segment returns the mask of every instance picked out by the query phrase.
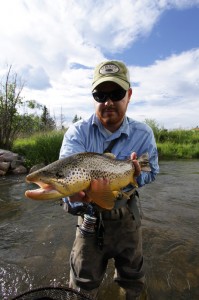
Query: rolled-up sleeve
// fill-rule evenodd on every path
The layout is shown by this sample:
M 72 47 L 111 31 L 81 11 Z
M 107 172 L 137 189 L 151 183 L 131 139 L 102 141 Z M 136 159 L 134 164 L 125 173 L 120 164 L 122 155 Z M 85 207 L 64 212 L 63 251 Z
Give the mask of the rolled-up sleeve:
M 65 134 L 63 139 L 62 146 L 61 146 L 59 158 L 63 158 L 75 153 L 85 152 L 86 151 L 85 146 L 84 139 L 80 131 L 79 132 L 75 126 L 70 126 L 70 127 Z
M 147 150 L 147 151 L 149 155 L 149 163 L 151 170 L 152 171 L 148 172 L 142 171 L 140 175 L 137 178 L 137 182 L 139 187 L 140 187 L 146 184 L 150 183 L 155 180 L 156 176 L 159 172 L 158 156 L 158 152 L 154 136 L 152 130 L 148 138 L 150 139 L 150 142 L 147 143 L 149 146 Z

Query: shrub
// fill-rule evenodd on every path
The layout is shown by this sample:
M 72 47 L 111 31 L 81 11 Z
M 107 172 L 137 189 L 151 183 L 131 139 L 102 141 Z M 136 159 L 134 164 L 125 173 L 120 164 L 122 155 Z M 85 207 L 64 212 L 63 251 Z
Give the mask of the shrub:
M 64 132 L 62 131 L 55 131 L 43 134 L 39 134 L 29 137 L 31 138 L 17 139 L 14 143 L 14 144 L 12 148 L 12 151 L 16 152 L 25 157 L 25 161 L 26 167 L 30 168 L 32 166 L 39 163 L 43 163 L 48 164 L 58 159 L 59 157 L 59 153 L 61 146 L 63 138 Z

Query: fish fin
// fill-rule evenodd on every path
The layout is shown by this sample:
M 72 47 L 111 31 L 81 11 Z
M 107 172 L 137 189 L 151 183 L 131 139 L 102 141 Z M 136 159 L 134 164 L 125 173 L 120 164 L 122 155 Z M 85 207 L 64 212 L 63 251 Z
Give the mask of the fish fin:
M 107 157 L 112 159 L 116 159 L 116 156 L 112 153 L 106 152 L 108 153 L 103 153 L 103 155 Z
M 150 172 L 151 170 L 151 168 L 146 166 L 142 166 L 144 167 L 141 167 L 141 170 L 145 172 Z
M 137 188 L 138 188 L 138 184 L 134 176 L 130 183 Z
M 112 191 L 112 193 L 113 193 L 115 198 L 118 198 L 121 194 L 121 192 L 119 191 Z
M 146 172 L 150 172 L 151 170 L 149 162 L 149 154 L 147 153 L 145 153 L 141 155 L 138 159 L 139 165 L 140 163 L 141 170 Z
M 111 210 L 114 207 L 116 198 L 115 198 L 114 194 L 110 188 L 111 187 L 107 186 L 102 189 L 104 190 L 100 190 L 97 192 L 87 191 L 88 196 L 93 200 L 91 201 L 95 203 L 102 208 Z

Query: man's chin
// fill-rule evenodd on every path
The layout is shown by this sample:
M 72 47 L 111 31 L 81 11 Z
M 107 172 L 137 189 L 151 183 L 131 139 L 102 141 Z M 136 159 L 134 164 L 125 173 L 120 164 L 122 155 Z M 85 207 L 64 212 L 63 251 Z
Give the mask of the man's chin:
M 117 118 L 114 116 L 108 115 L 110 116 L 103 117 L 103 123 L 107 124 L 108 125 L 113 125 L 117 122 Z
M 109 119 L 114 121 L 115 120 L 116 120 L 118 116 L 116 111 L 105 111 L 103 114 L 103 119 L 105 119 L 109 120 Z

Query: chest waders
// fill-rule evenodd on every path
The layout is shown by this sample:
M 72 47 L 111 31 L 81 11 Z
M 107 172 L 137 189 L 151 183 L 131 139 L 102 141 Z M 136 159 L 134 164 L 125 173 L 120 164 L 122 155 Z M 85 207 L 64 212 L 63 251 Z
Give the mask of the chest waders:
M 103 220 L 120 219 L 124 217 L 129 211 L 132 213 L 136 223 L 138 229 L 139 226 L 140 228 L 141 223 L 141 219 L 139 210 L 137 204 L 136 197 L 136 195 L 139 201 L 139 195 L 136 189 L 137 188 L 134 188 L 127 192 L 121 192 L 118 197 L 116 203 L 115 208 L 109 211 L 107 210 L 95 210 L 96 212 L 97 219 L 96 226 L 97 240 L 98 246 L 102 251 L 103 247 L 103 244 L 105 228 L 104 225 Z M 110 143 L 103 153 L 111 153 L 112 150 L 115 144 L 116 144 L 120 137 L 118 137 L 110 142 Z

